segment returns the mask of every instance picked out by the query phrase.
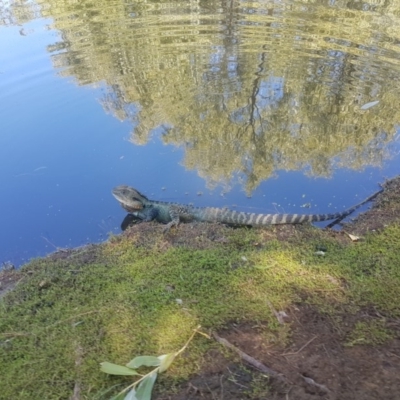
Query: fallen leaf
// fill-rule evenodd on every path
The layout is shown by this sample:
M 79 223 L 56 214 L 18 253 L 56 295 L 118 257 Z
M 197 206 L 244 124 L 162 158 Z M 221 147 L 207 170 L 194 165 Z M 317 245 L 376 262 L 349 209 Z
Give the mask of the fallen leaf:
M 349 234 L 347 234 L 352 241 L 356 241 L 360 240 L 360 237 L 354 235 L 347 233 Z

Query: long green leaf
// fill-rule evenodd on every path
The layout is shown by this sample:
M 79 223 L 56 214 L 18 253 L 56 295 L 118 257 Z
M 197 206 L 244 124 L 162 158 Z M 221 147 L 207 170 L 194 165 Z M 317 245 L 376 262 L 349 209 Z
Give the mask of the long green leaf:
M 139 400 L 136 395 L 136 392 L 134 388 L 132 388 L 126 395 L 124 399 L 125 400 Z
M 141 381 L 137 389 L 136 394 L 137 400 L 151 400 L 151 397 L 153 386 L 157 377 L 157 372 L 153 372 Z
M 141 366 L 149 366 L 147 367 L 155 366 L 159 366 L 161 361 L 160 361 L 158 357 L 150 356 L 138 356 L 133 359 L 127 364 L 125 365 L 129 368 L 131 368 L 135 369 Z
M 124 366 L 119 365 L 108 362 L 103 362 L 99 365 L 101 365 L 101 371 L 102 371 L 109 374 L 116 375 L 124 375 L 126 376 L 139 375 L 134 369 L 128 368 Z
M 176 353 L 171 353 L 163 355 L 162 355 L 157 358 L 160 360 L 160 364 L 159 371 L 161 373 L 168 369 L 169 367 L 172 363 L 176 356 Z

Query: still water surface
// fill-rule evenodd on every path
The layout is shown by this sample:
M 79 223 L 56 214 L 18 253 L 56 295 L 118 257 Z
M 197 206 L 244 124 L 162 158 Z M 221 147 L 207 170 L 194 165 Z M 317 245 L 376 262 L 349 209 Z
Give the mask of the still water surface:
M 200 206 L 229 206 L 252 212 L 292 212 L 321 213 L 341 210 L 356 203 L 376 190 L 379 182 L 400 173 L 400 3 L 396 1 L 234 1 L 110 1 L 104 2 L 43 0 L 23 3 L 16 1 L 0 2 L 0 210 L 0 262 L 10 261 L 17 265 L 61 247 L 69 247 L 104 240 L 110 232 L 117 232 L 125 215 L 111 195 L 111 189 L 118 184 L 130 184 L 154 199 L 190 203 Z

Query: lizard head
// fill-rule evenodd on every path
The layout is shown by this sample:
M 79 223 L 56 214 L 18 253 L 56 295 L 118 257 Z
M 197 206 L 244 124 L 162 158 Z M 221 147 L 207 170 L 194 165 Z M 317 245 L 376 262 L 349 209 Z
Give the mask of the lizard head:
M 112 190 L 112 194 L 126 211 L 132 212 L 143 209 L 146 201 L 148 201 L 147 197 L 143 195 L 138 191 L 130 186 L 125 185 L 121 185 L 116 187 Z

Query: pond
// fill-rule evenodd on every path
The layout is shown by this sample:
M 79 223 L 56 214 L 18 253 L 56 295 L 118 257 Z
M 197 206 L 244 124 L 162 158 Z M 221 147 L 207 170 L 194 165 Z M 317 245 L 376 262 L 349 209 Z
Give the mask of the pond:
M 194 204 L 200 206 L 232 207 L 251 212 L 325 213 L 343 210 L 373 193 L 384 180 L 400 173 L 400 2 L 368 0 L 258 1 L 109 1 L 105 2 L 41 0 L 24 2 L 11 0 L 0 2 L 0 123 L 1 197 L 0 264 L 7 262 L 20 265 L 30 259 L 64 247 L 73 247 L 104 240 L 112 233 L 118 233 L 120 224 L 126 214 L 111 195 L 113 186 L 127 183 L 154 199 Z

